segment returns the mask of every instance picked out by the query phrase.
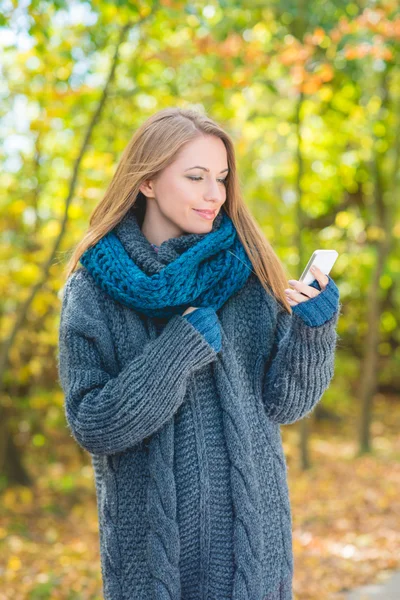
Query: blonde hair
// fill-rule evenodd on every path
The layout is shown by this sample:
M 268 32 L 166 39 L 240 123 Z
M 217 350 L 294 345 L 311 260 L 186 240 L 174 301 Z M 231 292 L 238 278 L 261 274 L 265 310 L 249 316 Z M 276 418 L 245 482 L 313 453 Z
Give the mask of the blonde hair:
M 65 269 L 66 280 L 75 269 L 82 254 L 112 229 L 139 200 L 146 200 L 139 188 L 146 179 L 153 179 L 172 162 L 183 146 L 200 135 L 212 135 L 221 139 L 226 147 L 229 169 L 226 186 L 227 194 L 223 208 L 231 219 L 258 278 L 267 293 L 272 293 L 278 302 L 291 314 L 291 307 L 283 290 L 287 287 L 287 278 L 282 264 L 247 207 L 242 197 L 236 167 L 235 155 L 233 142 L 228 134 L 212 119 L 195 110 L 175 107 L 170 107 L 159 111 L 147 119 L 135 132 L 124 151 L 118 165 L 115 173 L 102 199 L 92 212 L 89 221 L 90 225 L 82 239 L 74 249 Z

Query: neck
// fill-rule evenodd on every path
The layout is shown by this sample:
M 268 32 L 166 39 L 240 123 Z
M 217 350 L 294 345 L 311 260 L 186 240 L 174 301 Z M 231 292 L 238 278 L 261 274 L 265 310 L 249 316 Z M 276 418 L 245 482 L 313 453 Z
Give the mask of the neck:
M 145 214 L 141 229 L 142 233 L 150 243 L 159 247 L 163 242 L 173 238 L 181 237 L 185 232 L 183 231 L 173 223 L 164 217 L 153 205 L 150 205 L 148 200 Z

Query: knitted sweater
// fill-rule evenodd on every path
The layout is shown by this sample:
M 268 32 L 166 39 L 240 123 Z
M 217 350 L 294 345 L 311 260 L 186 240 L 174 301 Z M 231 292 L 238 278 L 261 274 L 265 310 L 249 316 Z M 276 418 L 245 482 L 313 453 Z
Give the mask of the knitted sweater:
M 105 600 L 146 600 L 153 597 L 147 561 L 147 530 L 148 439 L 175 415 L 175 446 L 174 467 L 177 486 L 177 513 L 180 541 L 180 570 L 182 599 L 221 600 L 231 598 L 233 563 L 233 512 L 230 483 L 232 473 L 222 424 L 227 415 L 213 382 L 213 364 L 219 353 L 227 353 L 230 380 L 245 389 L 243 409 L 251 432 L 251 453 L 262 501 L 258 518 L 264 535 L 263 576 L 263 594 L 253 600 L 291 600 L 293 567 L 290 507 L 286 468 L 279 425 L 298 421 L 311 412 L 329 385 L 333 375 L 339 302 L 333 314 L 329 298 L 338 297 L 333 279 L 323 292 L 289 316 L 264 289 L 255 275 L 213 316 L 220 329 L 222 344 L 218 353 L 191 320 L 196 316 L 201 329 L 201 314 L 210 310 L 201 308 L 185 316 L 176 315 L 164 322 L 140 315 L 113 300 L 97 286 L 85 269 L 78 269 L 67 281 L 64 292 L 59 333 L 59 376 L 65 395 L 66 418 L 74 439 L 90 453 L 94 469 L 99 520 L 102 577 Z M 149 330 L 155 326 L 160 335 L 149 341 Z M 309 302 L 311 311 L 306 320 L 301 313 Z M 163 502 L 169 502 L 166 476 Z M 312 325 L 312 313 L 320 325 Z

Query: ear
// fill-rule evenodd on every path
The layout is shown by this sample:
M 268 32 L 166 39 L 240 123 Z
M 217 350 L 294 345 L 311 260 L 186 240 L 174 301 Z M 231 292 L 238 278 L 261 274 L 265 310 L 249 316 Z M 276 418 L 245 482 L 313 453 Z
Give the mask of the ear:
M 145 180 L 139 187 L 140 191 L 147 197 L 152 198 L 156 197 L 155 196 L 152 180 Z

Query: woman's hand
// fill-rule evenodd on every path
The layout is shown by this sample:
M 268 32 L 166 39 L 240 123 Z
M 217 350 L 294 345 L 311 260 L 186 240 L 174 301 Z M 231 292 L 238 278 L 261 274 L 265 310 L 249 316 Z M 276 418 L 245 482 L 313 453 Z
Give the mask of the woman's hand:
M 321 293 L 325 289 L 329 282 L 329 277 L 323 273 L 318 267 L 314 267 L 310 270 L 318 282 L 321 289 L 320 291 L 311 286 L 295 280 L 288 280 L 288 282 L 294 289 L 285 289 L 286 296 L 290 305 L 295 306 L 301 302 L 305 302 L 311 298 L 315 297 Z

